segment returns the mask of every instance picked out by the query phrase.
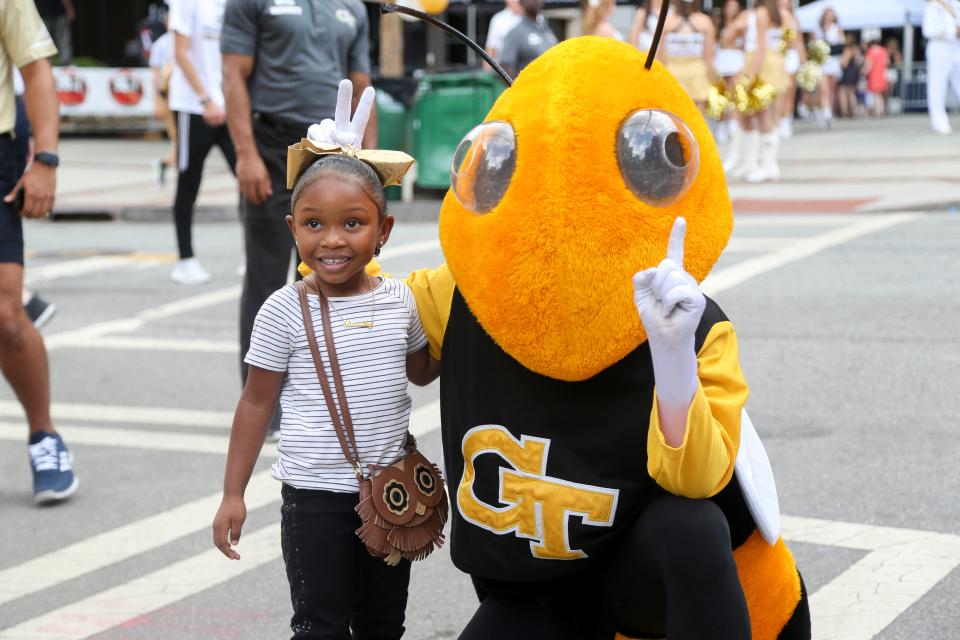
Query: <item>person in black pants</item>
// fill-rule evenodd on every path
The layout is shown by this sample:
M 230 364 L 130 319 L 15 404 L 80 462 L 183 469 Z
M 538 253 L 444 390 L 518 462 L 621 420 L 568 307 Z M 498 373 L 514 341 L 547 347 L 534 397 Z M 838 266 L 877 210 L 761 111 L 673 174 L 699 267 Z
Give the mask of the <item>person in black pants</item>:
M 171 279 L 182 284 L 200 284 L 209 280 L 211 276 L 200 264 L 194 254 L 192 239 L 192 222 L 194 206 L 199 191 L 205 158 L 215 145 L 220 148 L 233 172 L 236 166 L 236 153 L 227 128 L 221 80 L 221 56 L 219 50 L 220 27 L 224 9 L 222 0 L 169 0 L 169 30 L 174 34 L 175 66 L 170 80 L 169 95 L 170 108 L 176 113 L 179 175 L 173 210 L 180 259 L 171 273 Z

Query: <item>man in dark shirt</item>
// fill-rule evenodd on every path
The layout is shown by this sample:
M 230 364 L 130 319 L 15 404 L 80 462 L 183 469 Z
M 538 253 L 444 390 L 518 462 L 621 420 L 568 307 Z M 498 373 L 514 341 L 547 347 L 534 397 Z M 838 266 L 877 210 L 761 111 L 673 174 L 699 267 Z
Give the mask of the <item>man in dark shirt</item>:
M 510 30 L 504 39 L 498 62 L 515 76 L 536 58 L 558 42 L 555 35 L 540 15 L 543 7 L 543 0 L 520 0 L 524 15 L 518 24 Z
M 250 335 L 257 312 L 268 296 L 287 283 L 294 245 L 284 217 L 290 212 L 290 193 L 286 188 L 286 148 L 307 135 L 308 126 L 334 116 L 339 83 L 344 77 L 353 81 L 355 102 L 370 83 L 369 26 L 365 7 L 360 0 L 228 0 L 220 39 L 223 58 L 223 88 L 226 102 L 227 122 L 237 153 L 236 171 L 243 198 L 243 222 L 247 263 L 240 310 L 240 355 L 244 380 L 247 373 L 242 361 L 249 347 Z M 373 112 L 366 130 L 362 146 L 373 149 L 377 139 L 376 116 Z

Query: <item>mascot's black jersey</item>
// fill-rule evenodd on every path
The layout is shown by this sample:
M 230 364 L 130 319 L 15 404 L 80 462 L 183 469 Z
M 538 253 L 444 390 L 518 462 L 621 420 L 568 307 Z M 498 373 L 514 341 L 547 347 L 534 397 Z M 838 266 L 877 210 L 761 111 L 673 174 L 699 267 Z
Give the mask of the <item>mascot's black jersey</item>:
M 587 562 L 602 559 L 602 549 L 617 549 L 610 542 L 620 534 L 621 523 L 630 523 L 647 502 L 663 491 L 647 472 L 647 435 L 653 397 L 654 378 L 648 344 L 644 342 L 629 355 L 592 378 L 578 382 L 559 381 L 530 371 L 504 352 L 482 328 L 456 289 L 442 345 L 442 431 L 452 516 L 452 556 L 456 567 L 472 575 L 500 580 L 523 581 L 542 580 L 582 570 Z M 728 319 L 710 298 L 695 335 L 698 353 L 713 325 Z

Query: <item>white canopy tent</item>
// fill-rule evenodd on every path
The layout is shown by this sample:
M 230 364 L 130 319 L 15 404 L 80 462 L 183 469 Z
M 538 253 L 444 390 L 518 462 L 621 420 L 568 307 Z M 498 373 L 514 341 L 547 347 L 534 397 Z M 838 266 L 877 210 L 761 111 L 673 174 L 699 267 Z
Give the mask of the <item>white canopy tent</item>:
M 803 32 L 811 32 L 815 30 L 825 9 L 832 7 L 837 16 L 839 23 L 844 30 L 858 30 L 866 28 L 885 28 L 921 25 L 925 0 L 818 0 L 797 9 L 796 16 Z

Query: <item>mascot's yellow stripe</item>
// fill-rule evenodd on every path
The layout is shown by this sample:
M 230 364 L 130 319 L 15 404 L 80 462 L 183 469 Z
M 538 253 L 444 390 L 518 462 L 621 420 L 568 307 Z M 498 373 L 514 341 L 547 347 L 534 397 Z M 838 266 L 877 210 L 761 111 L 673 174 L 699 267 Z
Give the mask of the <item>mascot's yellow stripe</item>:
M 775 546 L 770 546 L 762 537 L 758 530 L 754 532 L 745 543 L 735 550 L 734 555 L 749 611 L 753 640 L 775 640 L 790 619 L 801 597 L 800 581 L 793 556 L 781 538 Z M 617 634 L 617 640 L 630 640 L 625 636 Z

